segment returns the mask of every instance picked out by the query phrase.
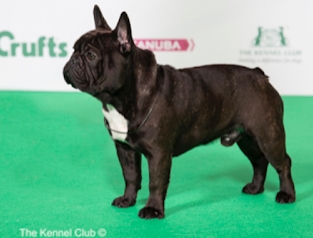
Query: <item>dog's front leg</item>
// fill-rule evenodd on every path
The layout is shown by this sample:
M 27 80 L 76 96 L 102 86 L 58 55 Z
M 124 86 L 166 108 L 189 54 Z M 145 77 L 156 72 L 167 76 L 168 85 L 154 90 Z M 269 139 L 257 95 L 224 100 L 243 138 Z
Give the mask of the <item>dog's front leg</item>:
M 165 216 L 164 211 L 164 202 L 168 187 L 169 183 L 172 158 L 171 154 L 160 154 L 159 152 L 157 156 L 153 155 L 151 157 L 147 156 L 149 169 L 149 189 L 150 193 L 148 201 L 144 208 L 140 210 L 139 215 L 142 218 L 150 219 L 151 218 L 162 218 Z
M 136 202 L 137 193 L 141 186 L 141 181 L 142 177 L 141 172 L 141 153 L 137 152 L 132 149 L 127 145 L 117 141 L 115 143 L 118 157 L 121 165 L 126 187 L 125 188 L 124 195 L 117 198 L 113 201 L 112 205 L 119 207 L 126 207 L 133 206 Z

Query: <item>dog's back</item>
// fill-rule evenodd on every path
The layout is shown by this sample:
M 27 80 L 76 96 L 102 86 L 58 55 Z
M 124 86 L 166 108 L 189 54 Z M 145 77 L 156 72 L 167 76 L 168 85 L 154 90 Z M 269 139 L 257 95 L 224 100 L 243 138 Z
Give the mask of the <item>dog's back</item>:
M 169 107 L 176 110 L 167 115 L 167 122 L 172 121 L 173 126 L 172 131 L 177 129 L 178 133 L 173 140 L 179 141 L 174 154 L 179 154 L 201 143 L 205 144 L 220 137 L 239 126 L 242 126 L 248 130 L 254 126 L 255 118 L 258 118 L 258 123 L 263 120 L 262 125 L 266 127 L 267 121 L 274 120 L 282 124 L 282 102 L 279 95 L 269 82 L 267 77 L 260 68 L 250 69 L 242 66 L 232 65 L 211 65 L 198 67 L 181 69 L 177 70 L 170 66 L 158 66 L 162 68 L 162 79 L 158 78 L 157 82 L 163 82 L 162 93 Z M 189 132 L 179 133 L 180 128 L 191 128 Z M 268 115 L 263 113 L 268 111 Z

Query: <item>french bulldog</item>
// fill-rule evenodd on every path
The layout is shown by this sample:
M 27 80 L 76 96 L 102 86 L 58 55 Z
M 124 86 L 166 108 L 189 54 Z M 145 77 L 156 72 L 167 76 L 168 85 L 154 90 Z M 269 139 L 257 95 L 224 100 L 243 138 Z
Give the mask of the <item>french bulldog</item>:
M 122 13 L 114 30 L 111 29 L 103 17 L 99 7 L 95 5 L 94 10 L 95 28 L 80 37 L 74 45 L 74 52 L 64 68 L 63 73 L 66 82 L 76 88 L 91 95 L 102 102 L 106 126 L 114 142 L 126 185 L 123 195 L 114 199 L 112 205 L 119 207 L 133 206 L 136 202 L 137 193 L 141 186 L 141 158 L 143 154 L 148 161 L 149 173 L 149 197 L 147 203 L 139 212 L 139 218 L 164 218 L 164 203 L 170 179 L 172 157 L 180 155 L 196 146 L 206 144 L 220 138 L 222 145 L 230 146 L 236 143 L 250 161 L 254 172 L 252 181 L 244 186 L 242 191 L 247 194 L 263 193 L 267 169 L 269 163 L 277 170 L 280 183 L 280 189 L 276 196 L 277 203 L 291 203 L 295 201 L 295 191 L 291 173 L 291 160 L 286 151 L 285 132 L 283 121 L 283 103 L 278 93 L 269 82 L 268 78 L 260 68 L 251 69 L 236 65 L 211 65 L 180 69 L 176 69 L 167 65 L 158 65 L 154 55 L 151 51 L 138 48 L 134 43 L 129 19 L 126 13 Z

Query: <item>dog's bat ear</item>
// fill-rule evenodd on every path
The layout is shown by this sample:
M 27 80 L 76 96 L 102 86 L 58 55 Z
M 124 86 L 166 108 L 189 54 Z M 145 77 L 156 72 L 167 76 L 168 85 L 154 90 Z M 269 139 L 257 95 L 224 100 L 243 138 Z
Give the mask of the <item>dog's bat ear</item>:
M 98 28 L 109 30 L 111 31 L 111 29 L 105 20 L 101 12 L 100 8 L 96 5 L 94 7 L 93 13 L 94 15 L 95 27 Z
M 123 12 L 120 17 L 119 21 L 114 31 L 115 33 L 116 40 L 119 42 L 120 52 L 123 54 L 130 53 L 132 49 L 134 44 L 133 42 L 131 30 L 131 27 L 129 19 L 126 13 L 124 12 Z

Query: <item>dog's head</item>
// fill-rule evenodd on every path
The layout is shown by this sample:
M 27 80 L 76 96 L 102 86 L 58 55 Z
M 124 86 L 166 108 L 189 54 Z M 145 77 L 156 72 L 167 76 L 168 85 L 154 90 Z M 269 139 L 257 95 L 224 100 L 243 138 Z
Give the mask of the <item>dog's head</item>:
M 113 95 L 118 90 L 123 87 L 126 79 L 130 60 L 130 56 L 135 46 L 132 37 L 130 23 L 127 15 L 124 11 L 121 15 L 116 27 L 113 31 L 104 19 L 98 6 L 94 6 L 94 18 L 96 29 L 88 32 L 80 37 L 76 42 L 74 46 L 74 52 L 64 68 L 63 73 L 65 81 L 81 91 L 95 95 L 102 92 L 106 92 Z

